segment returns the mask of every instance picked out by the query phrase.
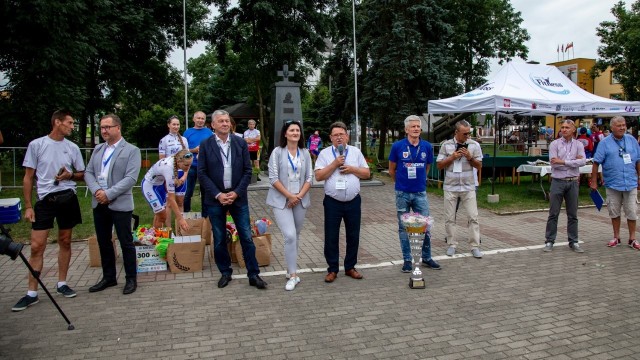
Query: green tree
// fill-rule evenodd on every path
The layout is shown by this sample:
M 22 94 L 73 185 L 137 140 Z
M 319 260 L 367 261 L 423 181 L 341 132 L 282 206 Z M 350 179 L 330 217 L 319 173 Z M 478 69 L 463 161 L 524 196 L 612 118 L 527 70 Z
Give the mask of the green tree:
M 454 29 L 451 44 L 454 56 L 454 60 L 451 64 L 458 75 L 464 86 L 464 91 L 467 92 L 481 85 L 484 81 L 489 72 L 489 59 L 497 58 L 500 64 L 515 57 L 526 59 L 529 51 L 524 43 L 531 38 L 526 30 L 521 27 L 522 22 L 521 13 L 515 11 L 508 0 L 450 0 L 443 3 L 448 11 L 447 21 Z
M 597 34 L 600 38 L 603 45 L 598 48 L 598 56 L 601 58 L 597 60 L 595 68 L 595 73 L 606 70 L 608 67 L 612 67 L 616 77 L 620 82 L 623 88 L 626 99 L 636 99 L 640 97 L 640 0 L 633 3 L 630 10 L 626 10 L 624 2 L 620 1 L 610 10 L 617 20 L 613 21 L 603 21 L 597 29 Z
M 1 98 L 2 127 L 10 132 L 8 144 L 22 145 L 48 131 L 50 127 L 49 118 L 54 109 L 62 107 L 70 108 L 80 120 L 80 134 L 85 134 L 85 128 L 102 113 L 119 111 L 125 123 L 140 110 L 158 103 L 165 106 L 172 101 L 179 78 L 177 72 L 165 63 L 172 48 L 182 44 L 182 0 L 174 0 L 155 2 L 134 2 L 123 0 L 79 0 L 68 2 L 52 0 L 3 1 L 0 11 L 0 70 L 6 73 L 8 80 Z M 208 13 L 209 0 L 187 0 L 188 44 L 202 37 L 203 21 Z M 28 118 L 33 126 L 19 126 Z M 86 137 L 82 136 L 78 141 L 84 143 Z
M 237 68 L 234 75 L 237 88 L 246 87 L 251 93 L 251 97 L 247 99 L 247 103 L 257 103 L 260 110 L 260 127 L 263 145 L 268 144 L 270 130 L 264 126 L 267 122 L 265 108 L 270 105 L 268 101 L 271 85 L 277 80 L 276 71 L 281 68 L 284 62 L 288 62 L 290 70 L 295 71 L 295 80 L 304 84 L 305 80 L 312 70 L 320 66 L 322 62 L 321 52 L 325 49 L 325 40 L 333 26 L 333 21 L 328 12 L 333 0 L 305 1 L 288 1 L 284 0 L 256 1 L 239 0 L 236 6 L 231 6 L 228 0 L 215 0 L 220 10 L 220 15 L 216 18 L 211 37 L 217 48 L 220 62 L 223 66 L 227 62 L 228 46 L 238 56 L 241 69 Z

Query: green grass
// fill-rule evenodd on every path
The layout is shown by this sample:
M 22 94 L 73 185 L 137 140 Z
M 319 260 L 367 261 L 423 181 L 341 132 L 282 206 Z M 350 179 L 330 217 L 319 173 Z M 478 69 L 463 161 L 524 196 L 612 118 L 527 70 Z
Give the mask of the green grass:
M 84 239 L 95 234 L 91 203 L 91 195 L 89 192 L 85 197 L 85 191 L 84 182 L 77 182 L 80 186 L 77 193 L 81 211 L 83 223 L 76 226 L 73 230 L 73 240 Z M 134 213 L 140 217 L 140 224 L 148 224 L 152 223 L 153 217 L 153 213 L 150 207 L 147 203 L 141 191 L 140 187 L 135 187 L 133 191 L 135 207 Z M 31 227 L 29 223 L 24 220 L 24 209 L 22 212 L 22 220 L 18 223 L 5 226 L 11 230 L 11 235 L 14 241 L 23 243 L 29 241 Z M 22 202 L 24 200 L 22 188 L 8 188 L 4 187 L 0 193 L 0 198 L 20 198 Z M 192 201 L 192 211 L 201 211 L 201 205 L 199 195 L 199 187 L 196 187 Z M 55 241 L 57 237 L 57 226 L 49 232 L 49 241 Z M 137 184 L 140 184 L 142 178 L 148 169 L 142 167 Z M 35 187 L 33 193 L 33 201 L 35 204 Z M 21 185 L 22 182 L 22 176 L 18 180 Z
M 512 184 L 509 177 L 504 184 L 496 183 L 494 193 L 499 195 L 499 203 L 488 203 L 488 195 L 492 193 L 492 188 L 490 179 L 483 179 L 482 184 L 477 191 L 477 199 L 478 207 L 490 210 L 499 214 L 530 210 L 548 209 L 549 205 L 548 200 L 545 200 L 538 181 L 532 183 L 531 176 L 521 176 L 521 185 Z M 581 184 L 579 196 L 579 205 L 593 205 L 589 194 L 591 189 L 585 184 Z M 430 185 L 429 192 L 443 196 L 443 190 L 435 185 Z M 542 181 L 546 192 L 548 193 L 550 184 L 546 176 Z

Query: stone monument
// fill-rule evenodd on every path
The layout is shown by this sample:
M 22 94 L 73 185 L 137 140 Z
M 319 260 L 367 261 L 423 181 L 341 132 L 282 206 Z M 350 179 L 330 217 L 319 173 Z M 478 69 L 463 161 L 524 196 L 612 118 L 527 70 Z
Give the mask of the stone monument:
M 300 91 L 300 83 L 290 82 L 288 77 L 293 77 L 294 71 L 289 71 L 287 62 L 285 62 L 281 71 L 277 71 L 277 75 L 282 77 L 281 81 L 276 82 L 272 88 L 272 97 L 274 100 L 270 118 L 270 126 L 272 135 L 269 140 L 269 149 L 272 150 L 275 146 L 279 146 L 280 131 L 284 122 L 293 120 L 302 123 L 302 117 Z M 308 131 L 303 128 L 306 137 Z

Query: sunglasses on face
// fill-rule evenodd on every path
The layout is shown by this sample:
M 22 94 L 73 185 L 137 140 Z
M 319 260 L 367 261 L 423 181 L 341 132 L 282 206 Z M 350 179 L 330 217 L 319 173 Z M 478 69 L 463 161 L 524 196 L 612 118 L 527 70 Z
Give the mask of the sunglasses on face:
M 193 154 L 189 152 L 189 153 L 186 154 L 182 157 L 185 159 L 191 159 L 193 156 Z

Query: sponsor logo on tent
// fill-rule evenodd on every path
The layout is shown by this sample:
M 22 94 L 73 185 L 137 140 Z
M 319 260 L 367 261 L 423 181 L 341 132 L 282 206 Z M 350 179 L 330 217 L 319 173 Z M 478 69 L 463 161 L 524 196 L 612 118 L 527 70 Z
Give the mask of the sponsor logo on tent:
M 603 107 L 592 107 L 591 109 L 592 111 L 596 111 L 605 110 L 605 108 Z
M 560 105 L 556 105 L 556 111 L 560 111 L 562 106 Z
M 532 109 L 537 109 L 537 104 L 536 103 L 532 103 L 531 106 Z
M 564 89 L 563 83 L 559 82 L 554 82 L 550 77 L 546 77 L 538 76 L 530 73 L 530 78 L 533 83 L 540 88 L 544 90 L 555 94 L 562 95 L 567 95 L 571 92 L 567 89 Z
M 638 109 L 631 106 L 627 106 L 626 108 L 625 106 L 625 111 L 630 112 L 634 112 L 638 111 Z
M 511 100 L 509 99 L 504 99 L 503 102 L 503 106 L 506 108 L 510 108 L 511 106 Z
M 463 95 L 463 97 L 473 97 L 481 95 L 493 89 L 494 88 L 493 84 L 495 83 L 493 82 L 489 82 L 484 84 L 476 89 L 468 93 Z

